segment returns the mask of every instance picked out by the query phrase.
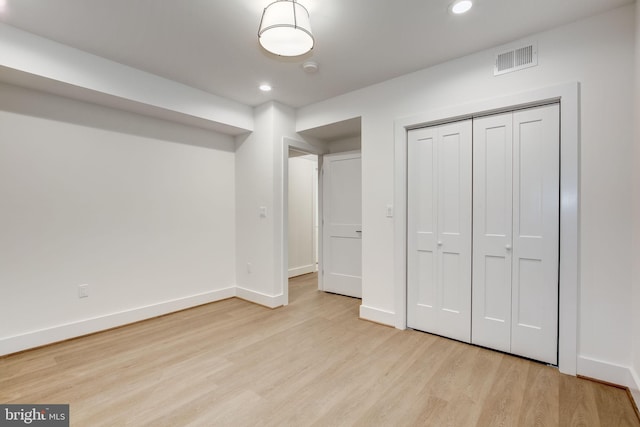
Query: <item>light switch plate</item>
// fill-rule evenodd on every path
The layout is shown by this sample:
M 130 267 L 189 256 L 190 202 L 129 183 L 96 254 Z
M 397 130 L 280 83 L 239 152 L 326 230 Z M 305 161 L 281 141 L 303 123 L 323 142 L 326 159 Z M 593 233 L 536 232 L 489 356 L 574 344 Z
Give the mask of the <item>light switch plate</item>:
M 78 298 L 87 298 L 89 295 L 88 284 L 83 284 L 78 286 Z

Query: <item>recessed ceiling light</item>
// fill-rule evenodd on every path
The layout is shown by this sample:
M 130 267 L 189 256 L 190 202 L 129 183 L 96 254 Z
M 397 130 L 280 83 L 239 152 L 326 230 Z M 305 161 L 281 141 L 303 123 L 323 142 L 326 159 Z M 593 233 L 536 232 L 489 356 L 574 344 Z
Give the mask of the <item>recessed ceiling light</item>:
M 470 10 L 471 9 L 473 4 L 471 0 L 461 0 L 454 2 L 451 6 L 451 12 L 455 14 L 462 14 Z
M 266 92 L 271 91 L 272 89 L 271 85 L 267 84 L 268 83 L 264 83 L 260 85 L 259 88 L 261 91 Z

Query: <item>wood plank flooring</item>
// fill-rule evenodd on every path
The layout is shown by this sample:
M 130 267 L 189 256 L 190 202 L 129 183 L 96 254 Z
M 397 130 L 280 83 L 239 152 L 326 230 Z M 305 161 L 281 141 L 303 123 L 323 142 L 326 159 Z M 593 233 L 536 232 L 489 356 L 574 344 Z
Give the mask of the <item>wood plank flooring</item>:
M 0 359 L 0 403 L 70 403 L 72 426 L 465 426 L 640 426 L 625 390 L 561 374 L 555 368 L 416 331 L 402 331 L 357 319 L 360 300 L 316 291 L 316 276 L 311 274 L 290 281 L 290 306 L 272 310 L 237 299 L 230 299 L 132 325 Z

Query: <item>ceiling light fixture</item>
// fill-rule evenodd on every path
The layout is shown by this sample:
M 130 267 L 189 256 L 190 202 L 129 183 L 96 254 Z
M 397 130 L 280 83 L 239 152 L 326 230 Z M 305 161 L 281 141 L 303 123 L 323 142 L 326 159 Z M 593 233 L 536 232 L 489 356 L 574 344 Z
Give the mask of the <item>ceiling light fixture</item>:
M 259 89 L 264 92 L 268 92 L 272 90 L 272 89 L 271 85 L 267 83 L 262 83 L 264 84 L 260 84 Z
M 473 4 L 471 0 L 461 0 L 454 2 L 451 6 L 451 12 L 455 14 L 462 14 L 470 10 L 471 9 Z
M 308 10 L 295 0 L 277 0 L 266 7 L 263 12 L 260 24 L 258 36 L 260 45 L 266 50 L 274 54 L 281 56 L 298 56 L 308 52 L 314 47 L 314 38 L 311 30 Z

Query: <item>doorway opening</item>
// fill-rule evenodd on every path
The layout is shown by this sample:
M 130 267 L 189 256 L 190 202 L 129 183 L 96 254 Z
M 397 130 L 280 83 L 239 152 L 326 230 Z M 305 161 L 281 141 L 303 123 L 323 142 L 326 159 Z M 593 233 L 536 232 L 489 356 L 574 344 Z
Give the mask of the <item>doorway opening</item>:
M 319 156 L 289 147 L 288 154 L 288 221 L 287 225 L 288 254 L 287 277 L 289 285 L 289 298 L 291 303 L 298 294 L 292 291 L 292 283 L 301 284 L 307 287 L 312 281 L 317 289 L 318 256 L 319 238 L 319 199 L 318 195 L 319 177 Z M 299 280 L 291 281 L 292 277 Z M 301 276 L 305 276 L 303 281 Z
M 361 117 L 353 118 L 301 131 L 300 135 L 304 137 L 304 141 L 287 137 L 283 138 L 282 180 L 283 184 L 282 202 L 281 262 L 281 273 L 284 305 L 289 304 L 289 277 L 301 278 L 305 273 L 317 283 L 316 289 L 324 291 L 322 270 L 323 270 L 323 181 L 322 176 L 324 156 L 357 151 L 361 149 Z M 316 165 L 315 185 L 311 187 L 315 190 L 315 203 L 313 229 L 311 233 L 308 227 L 304 229 L 302 239 L 293 228 L 301 229 L 297 219 L 292 217 L 298 215 L 300 211 L 292 212 L 292 208 L 299 203 L 289 201 L 289 197 L 295 197 L 293 192 L 300 191 L 300 182 L 293 182 L 294 178 L 288 176 L 300 165 L 302 169 L 310 167 L 301 161 L 313 161 L 315 159 Z M 301 241 L 307 249 L 310 234 L 316 243 L 311 246 L 315 252 L 314 260 L 310 262 L 309 253 L 298 253 L 296 247 Z M 302 205 L 308 207 L 309 193 Z M 308 178 L 304 178 L 305 182 L 301 186 L 308 188 Z M 304 221 L 309 222 L 308 215 Z M 290 162 L 294 162 L 295 166 L 291 166 Z M 290 238 L 289 233 L 295 233 Z

